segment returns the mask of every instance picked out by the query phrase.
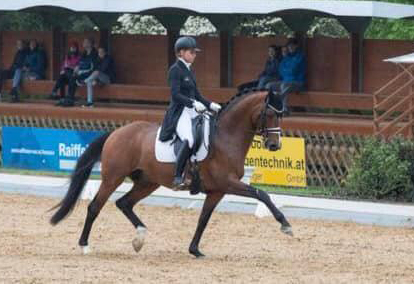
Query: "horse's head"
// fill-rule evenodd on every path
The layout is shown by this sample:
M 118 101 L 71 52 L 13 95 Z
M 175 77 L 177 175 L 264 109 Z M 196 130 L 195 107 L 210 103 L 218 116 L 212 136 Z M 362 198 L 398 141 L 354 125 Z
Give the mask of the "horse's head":
M 259 112 L 256 116 L 256 129 L 258 133 L 262 136 L 265 148 L 271 151 L 276 151 L 281 149 L 282 143 L 281 141 L 282 131 L 279 125 L 280 121 L 283 116 L 283 100 L 281 96 L 277 93 L 269 92 L 262 107 L 260 108 Z

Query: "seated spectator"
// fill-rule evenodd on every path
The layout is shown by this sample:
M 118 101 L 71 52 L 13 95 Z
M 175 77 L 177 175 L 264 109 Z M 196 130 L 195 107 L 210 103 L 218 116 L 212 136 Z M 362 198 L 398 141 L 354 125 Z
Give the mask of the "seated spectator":
M 12 79 L 14 77 L 16 70 L 20 69 L 20 71 L 23 67 L 25 63 L 27 54 L 27 50 L 26 43 L 22 40 L 17 40 L 16 45 L 16 52 L 14 56 L 13 62 L 9 69 L 1 70 L 0 73 L 0 99 L 4 80 L 8 79 Z M 13 81 L 13 86 L 16 87 L 15 83 Z M 14 100 L 18 98 L 16 96 Z
M 70 45 L 68 53 L 65 58 L 60 72 L 60 75 L 56 82 L 54 88 L 53 86 L 52 92 L 49 98 L 56 99 L 63 98 L 64 96 L 65 85 L 69 83 L 71 77 L 73 76 L 74 70 L 78 65 L 80 58 L 79 48 L 78 43 L 74 42 Z M 57 93 L 58 90 L 60 90 L 60 97 Z
M 85 84 L 84 80 L 90 76 L 95 68 L 97 63 L 97 57 L 98 57 L 96 49 L 94 47 L 94 43 L 93 39 L 87 38 L 83 42 L 83 46 L 84 50 L 81 56 L 77 67 L 74 69 L 73 76 L 70 78 L 68 86 L 68 93 L 64 99 L 60 100 L 57 104 L 62 106 L 69 107 L 74 106 L 75 94 L 77 87 Z
M 46 66 L 45 65 L 46 59 L 44 53 L 40 50 L 39 50 L 37 41 L 35 39 L 31 40 L 30 39 L 29 48 L 22 68 L 17 68 L 14 73 L 13 80 L 13 84 L 11 93 L 12 97 L 12 102 L 18 102 L 19 100 L 18 93 L 18 89 L 20 86 L 22 79 L 37 80 L 44 79 L 45 75 L 45 70 Z
M 89 77 L 84 80 L 87 86 L 87 102 L 86 106 L 91 107 L 94 105 L 93 100 L 93 86 L 97 84 L 103 85 L 113 83 L 115 79 L 115 69 L 114 62 L 111 56 L 107 54 L 107 50 L 103 47 L 98 48 L 98 59 L 97 64 L 93 72 Z
M 287 102 L 287 97 L 289 93 L 303 91 L 305 87 L 306 64 L 304 55 L 299 49 L 298 40 L 293 38 L 288 41 L 287 46 L 288 51 L 287 55 L 283 57 L 279 65 L 280 82 L 276 84 L 272 84 L 271 88 L 277 90 L 283 98 L 284 104 L 284 110 L 288 113 Z
M 276 92 L 280 93 L 280 88 L 283 81 L 282 75 L 279 70 L 281 70 L 286 67 L 282 67 L 282 65 L 285 65 L 287 61 L 283 59 L 289 55 L 287 46 L 286 45 L 280 47 L 280 55 L 278 69 L 278 73 L 279 77 L 277 81 L 272 81 L 268 83 L 267 87 L 270 88 Z
M 278 69 L 281 55 L 281 48 L 274 45 L 270 45 L 268 48 L 268 54 L 269 56 L 265 64 L 264 70 L 261 72 L 258 78 L 258 82 L 257 87 L 261 89 L 261 88 L 265 88 L 268 83 L 272 81 L 276 81 L 279 80 L 279 73 Z

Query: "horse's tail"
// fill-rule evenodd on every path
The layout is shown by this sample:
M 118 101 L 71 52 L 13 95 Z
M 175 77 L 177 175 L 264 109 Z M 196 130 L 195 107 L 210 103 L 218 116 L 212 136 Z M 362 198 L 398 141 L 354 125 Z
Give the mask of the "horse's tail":
M 50 221 L 52 225 L 55 225 L 68 215 L 70 213 L 79 197 L 91 173 L 93 167 L 96 162 L 100 159 L 103 147 L 110 134 L 111 133 L 106 133 L 92 142 L 84 152 L 79 158 L 76 165 L 75 169 L 71 176 L 70 185 L 68 190 L 65 196 L 60 203 L 51 209 L 52 210 L 59 207 L 57 211 L 52 217 Z

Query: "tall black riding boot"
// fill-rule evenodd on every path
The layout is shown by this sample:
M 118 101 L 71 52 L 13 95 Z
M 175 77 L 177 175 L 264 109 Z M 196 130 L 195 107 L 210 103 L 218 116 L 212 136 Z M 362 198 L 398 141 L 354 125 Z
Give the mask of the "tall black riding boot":
M 187 139 L 185 140 L 181 146 L 179 151 L 178 151 L 174 177 L 173 184 L 173 188 L 178 190 L 185 186 L 184 182 L 183 173 L 188 158 L 189 158 L 190 154 L 190 150 Z

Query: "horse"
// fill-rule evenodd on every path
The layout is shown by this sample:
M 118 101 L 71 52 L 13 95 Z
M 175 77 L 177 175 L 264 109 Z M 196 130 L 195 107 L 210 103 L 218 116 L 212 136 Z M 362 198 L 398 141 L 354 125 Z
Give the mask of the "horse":
M 98 192 L 88 206 L 84 227 L 79 240 L 79 244 L 84 254 L 90 252 L 88 241 L 93 222 L 110 196 L 127 176 L 133 181 L 132 189 L 116 201 L 116 205 L 133 225 L 136 230 L 136 234 L 132 243 L 134 248 L 137 252 L 142 248 L 147 230 L 146 226 L 133 211 L 133 207 L 141 200 L 148 196 L 161 185 L 172 188 L 174 163 L 159 163 L 155 157 L 155 140 L 159 125 L 155 123 L 137 121 L 126 125 L 102 136 L 93 141 L 79 158 L 70 179 L 70 184 L 67 192 L 63 199 L 53 209 L 59 208 L 52 216 L 50 221 L 52 225 L 56 225 L 71 212 L 83 189 L 95 163 L 101 160 L 101 176 L 102 180 Z M 194 235 L 189 247 L 189 253 L 197 258 L 205 256 L 199 249 L 199 243 L 213 211 L 225 194 L 254 198 L 264 203 L 276 219 L 281 224 L 280 231 L 293 237 L 292 228 L 282 212 L 276 207 L 267 193 L 244 183 L 240 181 L 244 174 L 244 163 L 247 153 L 255 135 L 261 135 L 266 148 L 272 151 L 278 150 L 281 146 L 281 129 L 279 125 L 283 115 L 283 102 L 280 96 L 266 90 L 253 89 L 234 95 L 223 107 L 216 117 L 216 123 L 215 132 L 211 141 L 211 149 L 205 160 L 199 162 L 199 170 L 203 191 L 206 195 L 205 199 Z

